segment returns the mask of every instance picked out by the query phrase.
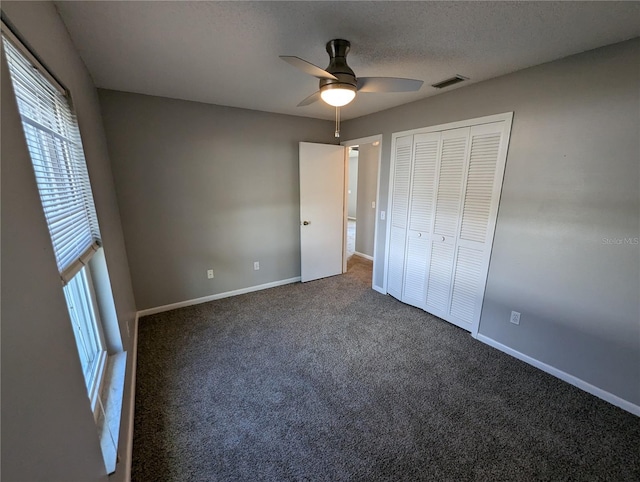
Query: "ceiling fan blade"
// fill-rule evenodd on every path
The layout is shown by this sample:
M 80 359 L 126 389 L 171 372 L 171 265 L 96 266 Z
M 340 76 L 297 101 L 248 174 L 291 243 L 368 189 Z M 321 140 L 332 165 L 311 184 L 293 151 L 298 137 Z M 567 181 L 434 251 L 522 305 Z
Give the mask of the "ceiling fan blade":
M 292 56 L 280 56 L 280 58 L 293 66 L 306 73 L 313 76 L 321 79 L 325 79 L 338 80 L 335 76 L 324 70 L 298 57 Z
M 376 92 L 380 93 L 387 92 L 411 92 L 418 91 L 421 87 L 424 81 L 413 79 L 398 78 L 388 77 L 362 77 L 357 79 L 357 88 L 359 92 Z
M 300 102 L 297 106 L 298 107 L 309 105 L 319 100 L 320 100 L 320 91 L 317 91 L 306 98 Z

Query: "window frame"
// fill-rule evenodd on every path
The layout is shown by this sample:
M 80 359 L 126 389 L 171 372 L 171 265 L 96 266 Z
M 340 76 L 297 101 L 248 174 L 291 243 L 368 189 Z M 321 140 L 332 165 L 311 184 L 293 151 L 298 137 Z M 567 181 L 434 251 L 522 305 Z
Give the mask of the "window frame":
M 42 206 L 53 246 L 60 277 L 65 285 L 87 263 L 101 245 L 101 238 L 93 194 L 78 122 L 69 91 L 61 85 L 2 21 L 3 42 L 12 84 L 35 177 Z
M 94 289 L 90 267 L 87 265 L 80 270 L 63 288 L 79 355 L 83 369 L 83 374 L 94 418 L 98 417 L 99 412 L 97 403 L 103 385 L 107 359 L 108 357 L 101 319 Z M 82 349 L 87 352 L 86 344 L 83 340 L 87 331 L 93 339 L 93 343 L 96 347 L 93 357 L 86 369 L 84 367 Z M 74 316 L 74 311 L 78 312 L 77 305 L 80 305 L 84 316 L 78 315 Z
M 70 93 L 43 64 L 38 57 L 22 39 L 2 11 L 0 24 L 2 32 L 0 42 L 8 64 L 13 95 L 22 125 L 26 150 L 29 155 L 35 181 L 62 283 L 61 290 L 69 311 L 70 306 L 64 286 L 72 282 L 79 294 L 73 303 L 88 306 L 89 315 L 82 324 L 91 329 L 97 354 L 91 366 L 83 366 L 78 326 L 72 313 L 68 313 L 70 326 L 89 403 L 93 416 L 107 474 L 115 473 L 118 462 L 118 444 L 121 426 L 127 364 L 127 353 L 124 349 L 122 335 L 100 233 L 94 199 L 78 121 Z M 73 240 L 71 249 L 59 252 L 54 237 L 57 228 L 62 228 L 62 245 L 69 238 Z M 55 200 L 53 204 L 56 209 L 47 211 L 41 192 L 41 185 L 54 188 L 49 194 Z M 85 228 L 79 238 L 69 234 L 75 216 L 82 217 Z M 56 197 L 56 188 L 64 192 L 69 183 L 63 181 L 68 177 L 72 185 L 71 197 Z M 44 108 L 51 108 L 51 113 L 38 114 Z M 27 135 L 27 126 L 36 130 Z M 46 174 L 53 174 L 53 179 L 46 178 Z M 51 222 L 60 223 L 52 229 Z M 34 69 L 42 77 L 34 76 Z M 29 118 L 35 112 L 34 119 Z M 34 153 L 38 156 L 34 162 Z
M 98 404 L 106 370 L 108 356 L 103 329 L 89 265 L 89 261 L 101 246 L 97 215 L 78 124 L 69 92 L 53 76 L 2 20 L 2 41 L 27 148 L 63 287 L 63 291 L 86 389 L 94 419 L 98 418 Z

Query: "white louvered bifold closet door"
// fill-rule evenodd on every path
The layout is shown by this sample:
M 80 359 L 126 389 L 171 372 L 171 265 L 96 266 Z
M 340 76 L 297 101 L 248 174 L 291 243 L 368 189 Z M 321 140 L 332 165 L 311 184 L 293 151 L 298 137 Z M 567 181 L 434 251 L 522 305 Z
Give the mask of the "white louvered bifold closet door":
M 426 279 L 428 271 L 431 240 L 437 161 L 441 137 L 440 132 L 421 134 L 414 136 L 413 153 L 413 160 L 407 233 L 407 242 L 402 301 L 408 304 L 424 309 L 426 296 Z
M 452 276 L 461 202 L 461 197 L 468 153 L 469 128 L 462 128 L 442 132 L 442 144 L 440 158 L 434 214 L 434 224 L 430 257 L 425 309 L 431 313 L 446 319 L 448 314 L 452 280 Z
M 498 122 L 472 127 L 470 133 L 470 149 L 467 167 L 466 181 L 463 192 L 460 214 L 460 224 L 456 247 L 449 312 L 445 319 L 469 331 L 479 320 L 485 288 L 492 242 L 506 156 L 502 153 L 505 122 Z
M 512 113 L 507 113 L 457 124 L 455 129 L 434 130 L 396 138 L 392 176 L 390 235 L 387 271 L 387 292 L 404 302 L 423 309 L 466 330 L 477 333 L 481 312 L 505 166 Z
M 391 206 L 391 222 L 389 248 L 387 292 L 398 299 L 402 299 L 404 272 L 407 220 L 410 188 L 413 135 L 396 139 L 395 149 L 395 162 L 393 172 Z

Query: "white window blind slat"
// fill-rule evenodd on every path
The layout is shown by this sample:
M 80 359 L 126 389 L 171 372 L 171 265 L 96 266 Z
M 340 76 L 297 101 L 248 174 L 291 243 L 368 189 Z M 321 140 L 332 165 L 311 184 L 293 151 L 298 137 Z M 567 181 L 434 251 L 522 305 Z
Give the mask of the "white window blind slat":
M 67 131 L 67 129 L 62 126 L 58 126 L 51 122 L 46 124 L 41 121 L 32 118 L 27 115 L 21 115 L 22 121 L 36 129 L 35 134 L 40 136 L 44 133 L 48 134 L 53 138 L 44 138 L 45 143 L 45 147 L 49 148 L 52 147 L 61 147 L 63 146 L 72 151 L 75 140 L 72 133 Z M 71 119 L 63 119 L 66 121 L 71 121 Z M 53 128 L 48 126 L 53 125 Z M 60 144 L 61 141 L 64 144 Z
M 76 118 L 71 109 L 67 97 L 17 48 L 7 36 L 3 34 L 3 43 L 19 111 L 22 120 L 26 142 L 31 158 L 43 208 L 48 225 L 59 272 L 65 284 L 82 268 L 101 244 L 101 240 L 89 178 Z

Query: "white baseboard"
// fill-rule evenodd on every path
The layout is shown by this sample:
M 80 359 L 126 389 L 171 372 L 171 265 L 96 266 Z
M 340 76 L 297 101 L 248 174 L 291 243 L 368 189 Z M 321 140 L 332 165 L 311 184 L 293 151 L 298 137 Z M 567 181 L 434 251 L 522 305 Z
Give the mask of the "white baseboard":
M 373 261 L 373 257 L 366 254 L 362 253 L 356 251 L 355 253 L 354 251 L 354 255 L 364 258 L 368 260 Z
M 640 406 L 636 405 L 613 394 L 595 386 L 583 380 L 536 359 L 517 351 L 482 334 L 477 334 L 476 339 L 499 350 L 531 365 L 599 398 L 616 406 L 637 416 L 640 416 Z
M 184 301 L 160 306 L 143 310 L 137 312 L 138 316 L 141 317 L 168 311 L 180 308 L 199 304 L 220 299 L 239 295 L 284 285 L 298 282 L 302 279 L 299 277 L 295 277 L 287 279 L 271 282 L 263 284 L 240 289 L 216 294 L 194 299 Z
M 124 482 L 130 482 L 131 478 L 132 453 L 133 449 L 134 416 L 135 414 L 135 396 L 136 378 L 137 356 L 138 328 L 139 312 L 136 315 L 134 322 L 134 332 L 131 347 L 131 361 L 130 396 L 128 401 L 129 403 L 129 416 L 127 422 L 127 449 L 125 453 L 123 462 L 124 466 Z M 125 402 L 123 399 L 123 405 Z

